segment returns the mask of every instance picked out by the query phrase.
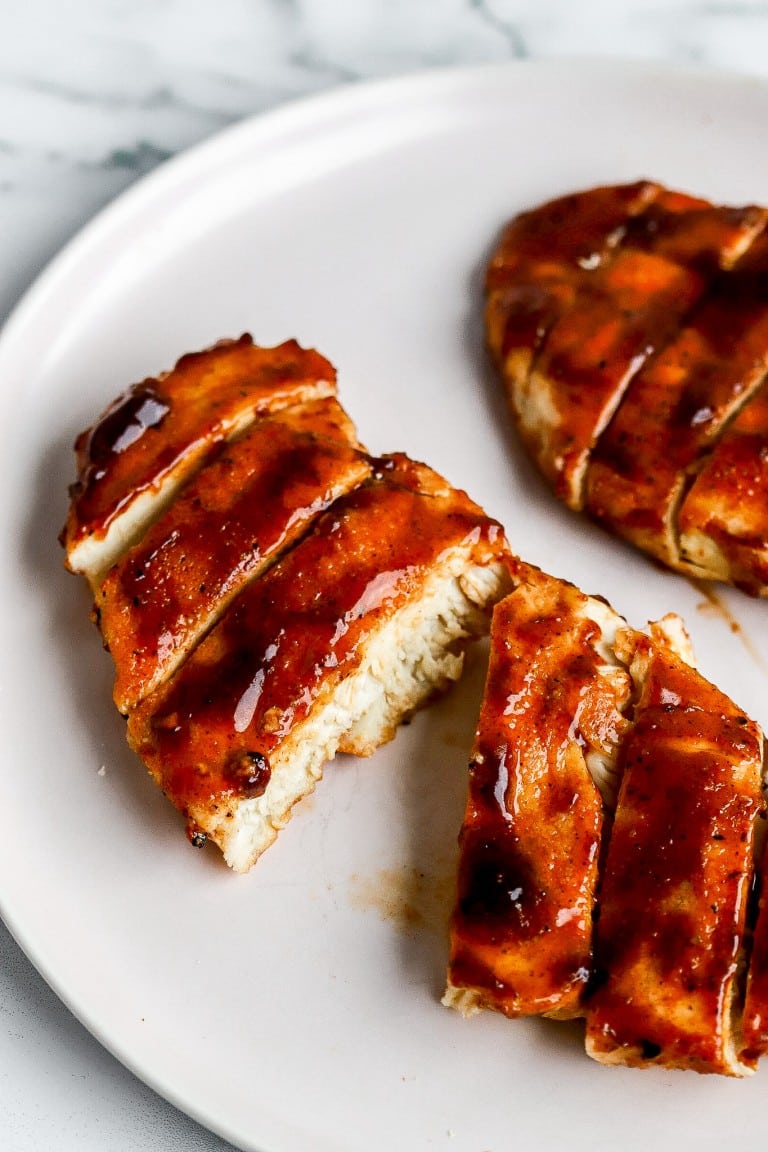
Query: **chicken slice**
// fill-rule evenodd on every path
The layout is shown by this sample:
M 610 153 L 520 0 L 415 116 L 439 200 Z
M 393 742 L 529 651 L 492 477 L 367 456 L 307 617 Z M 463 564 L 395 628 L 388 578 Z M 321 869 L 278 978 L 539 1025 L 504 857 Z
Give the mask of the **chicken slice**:
M 768 382 L 766 380 L 738 414 L 707 459 L 682 504 L 679 520 L 681 555 L 686 567 L 705 577 L 731 582 L 753 595 L 768 596 Z
M 609 258 L 587 273 L 571 307 L 565 310 L 546 335 L 527 379 L 515 389 L 513 407 L 522 436 L 546 478 L 569 507 L 580 509 L 583 505 L 585 475 L 591 451 L 614 414 L 631 380 L 649 359 L 672 339 L 684 317 L 702 297 L 721 267 L 729 267 L 763 225 L 764 217 L 760 210 L 715 208 L 708 203 L 675 193 L 660 192 L 644 212 L 628 222 L 622 242 Z
M 222 341 L 206 351 L 184 355 L 171 372 L 139 383 L 116 400 L 92 427 L 81 434 L 76 441 L 78 480 L 71 490 L 72 502 L 62 537 L 70 570 L 85 574 L 95 589 L 102 575 L 128 546 L 136 541 L 220 441 L 238 434 L 256 417 L 296 403 L 335 394 L 335 370 L 324 357 L 291 341 L 274 348 L 260 348 L 246 335 L 235 341 Z
M 527 378 L 534 357 L 546 332 L 564 310 L 572 304 L 586 272 L 601 264 L 622 237 L 628 219 L 648 204 L 661 188 L 654 183 L 643 181 L 628 185 L 603 187 L 559 198 L 516 217 L 506 227 L 486 273 L 486 327 L 489 348 L 506 375 L 511 397 Z
M 607 527 L 670 566 L 691 570 L 681 557 L 678 538 L 678 515 L 681 501 L 706 450 L 712 446 L 731 417 L 757 389 L 768 367 L 768 238 L 760 237 L 735 269 L 715 283 L 703 302 L 667 346 L 633 378 L 613 419 L 593 451 L 587 475 L 586 510 Z M 723 498 L 727 490 L 720 486 L 717 493 Z M 739 508 L 739 501 L 731 501 L 729 508 Z
M 747 1063 L 755 1062 L 768 1052 L 768 841 L 765 825 L 757 830 L 763 833 L 756 887 L 756 922 L 754 926 L 752 944 L 746 983 L 745 1001 L 742 1024 L 742 1060 Z
M 186 815 L 193 839 L 213 838 L 234 870 L 246 871 L 288 820 L 293 805 L 314 787 L 324 764 L 342 747 L 365 755 L 392 736 L 403 717 L 460 674 L 463 648 L 470 637 L 486 632 L 490 606 L 509 588 L 508 552 L 502 529 L 463 493 L 452 489 L 426 467 L 398 455 L 380 460 L 370 481 L 338 500 L 315 522 L 314 529 L 260 579 L 247 587 L 171 680 L 136 706 L 128 721 L 128 739 L 173 803 Z
M 595 778 L 608 798 L 613 797 L 616 748 L 627 723 L 622 714 L 630 699 L 629 675 L 610 654 L 615 632 L 625 624 L 604 602 L 586 596 L 572 586 L 520 565 L 517 574 L 523 581 L 493 612 L 489 672 L 470 766 L 469 795 L 461 834 L 457 905 L 452 918 L 448 987 L 442 1002 L 467 1014 L 486 1007 L 514 1016 L 544 1013 L 563 1017 L 581 1014 L 583 993 L 592 968 L 592 924 L 603 821 L 603 802 Z
M 741 1058 L 735 994 L 751 877 L 755 818 L 761 810 L 761 732 L 735 705 L 666 647 L 628 629 L 617 635 L 616 653 L 628 665 L 638 693 L 632 724 L 619 751 L 623 774 L 604 867 L 596 930 L 594 991 L 588 1002 L 587 1052 L 602 1063 L 689 1069 L 740 1076 L 752 1071 L 752 1062 Z
M 271 417 L 255 421 L 239 439 L 221 444 L 213 462 L 202 468 L 136 545 L 129 549 L 110 570 L 95 594 L 95 613 L 116 667 L 114 698 L 119 711 L 126 713 L 174 671 L 247 583 L 258 577 L 311 526 L 312 521 L 339 496 L 363 482 L 371 472 L 370 460 L 358 449 L 354 427 L 336 400 L 331 397 L 286 409 Z

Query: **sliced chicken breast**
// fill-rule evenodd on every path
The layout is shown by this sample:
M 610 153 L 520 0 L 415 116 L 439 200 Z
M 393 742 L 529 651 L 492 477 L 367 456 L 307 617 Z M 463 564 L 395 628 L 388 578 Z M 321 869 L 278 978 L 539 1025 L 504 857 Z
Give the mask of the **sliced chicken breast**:
M 565 310 L 546 335 L 526 381 L 516 389 L 514 409 L 523 438 L 558 495 L 572 508 L 583 507 L 585 474 L 591 452 L 619 405 L 627 387 L 651 355 L 669 343 L 684 318 L 705 293 L 721 267 L 729 265 L 762 225 L 763 217 L 753 209 L 715 209 L 707 203 L 662 190 L 643 213 L 629 220 L 620 244 L 584 278 L 571 307 Z
M 686 567 L 708 577 L 733 583 L 752 595 L 768 597 L 768 381 L 764 381 L 757 392 L 740 411 L 705 462 L 682 504 L 679 521 L 681 556 Z
M 768 368 L 768 239 L 762 236 L 728 275 L 720 278 L 672 340 L 632 380 L 615 415 L 592 454 L 587 476 L 587 511 L 607 527 L 670 566 L 706 576 L 706 568 L 686 562 L 679 545 L 678 522 L 681 502 L 703 460 L 730 420 L 757 389 Z
M 491 605 L 509 588 L 508 553 L 502 529 L 466 497 L 424 466 L 397 455 L 379 460 L 371 480 L 335 502 L 317 521 L 312 531 L 260 579 L 248 586 L 171 679 L 137 705 L 128 722 L 129 741 L 168 796 L 185 815 L 193 838 L 215 840 L 234 870 L 247 870 L 286 822 L 296 801 L 313 789 L 325 763 L 340 749 L 366 755 L 393 736 L 402 718 L 460 674 L 463 648 L 470 638 L 486 631 Z
M 256 417 L 296 403 L 335 394 L 335 370 L 325 358 L 291 340 L 275 348 L 260 348 L 246 335 L 235 341 L 222 341 L 206 351 L 184 355 L 171 372 L 139 383 L 116 400 L 93 426 L 77 437 L 78 480 L 71 490 L 72 502 L 62 537 L 70 570 L 86 575 L 93 587 L 126 548 L 135 542 L 218 444 L 244 430 Z
M 762 514 L 765 490 L 763 458 L 768 449 L 762 414 L 762 384 L 768 368 L 768 209 L 723 207 L 648 183 L 596 189 L 544 205 L 511 221 L 487 273 L 486 331 L 523 444 L 560 498 L 671 567 L 699 578 L 730 580 L 751 593 L 765 596 L 768 585 L 768 539 Z M 592 259 L 580 255 L 574 231 L 585 221 L 584 248 L 594 249 Z M 624 211 L 626 215 L 598 240 L 601 226 Z
M 512 403 L 518 388 L 524 386 L 533 360 L 552 323 L 572 304 L 589 271 L 601 265 L 620 241 L 629 218 L 643 209 L 658 193 L 661 186 L 643 180 L 631 185 L 598 188 L 556 199 L 514 218 L 505 229 L 486 273 L 486 326 L 489 349 L 506 376 Z
M 540 1014 L 571 1016 L 582 1013 L 583 994 L 592 969 L 592 930 L 604 809 L 596 779 L 609 799 L 615 794 L 615 752 L 627 723 L 623 715 L 631 697 L 629 675 L 610 655 L 616 630 L 625 624 L 604 602 L 586 596 L 570 585 L 518 565 L 519 586 L 494 609 L 490 665 L 470 767 L 469 794 L 461 833 L 457 904 L 452 918 L 448 987 L 442 1002 L 467 1014 L 486 1007 L 514 1016 Z
M 742 954 L 747 903 L 752 878 L 755 819 L 763 809 L 761 789 L 762 738 L 759 729 L 736 706 L 670 650 L 629 629 L 617 636 L 616 652 L 629 667 L 638 695 L 632 722 L 620 749 L 622 779 L 603 872 L 596 929 L 594 990 L 587 1006 L 587 1053 L 602 1063 L 689 1069 L 740 1076 L 750 1073 L 754 1063 L 741 1055 L 736 978 Z
M 237 440 L 221 443 L 213 461 L 200 470 L 142 538 L 115 563 L 95 593 L 95 613 L 116 667 L 114 698 L 118 709 L 125 714 L 177 668 L 247 583 L 257 578 L 309 529 L 314 519 L 338 497 L 363 482 L 371 472 L 370 460 L 358 447 L 353 424 L 333 397 L 282 410 L 273 417 L 256 420 Z

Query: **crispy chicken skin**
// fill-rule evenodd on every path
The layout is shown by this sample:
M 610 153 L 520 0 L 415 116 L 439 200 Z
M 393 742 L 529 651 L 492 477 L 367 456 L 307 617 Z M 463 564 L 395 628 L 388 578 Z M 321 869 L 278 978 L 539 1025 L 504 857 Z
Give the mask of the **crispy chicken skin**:
M 125 713 L 173 672 L 244 587 L 263 572 L 311 526 L 312 520 L 338 497 L 363 482 L 372 470 L 368 457 L 358 449 L 354 428 L 338 402 L 331 397 L 290 408 L 254 423 L 235 441 L 222 443 L 213 461 L 200 471 L 140 541 L 118 560 L 95 593 L 95 608 L 104 640 L 114 659 L 116 670 L 114 697 L 118 709 Z
M 629 676 L 606 656 L 616 628 L 625 623 L 602 603 L 586 596 L 570 585 L 519 565 L 516 575 L 522 583 L 494 609 L 490 665 L 470 767 L 469 795 L 461 833 L 457 904 L 452 919 L 448 988 L 443 1002 L 465 1013 L 488 1007 L 512 1016 L 546 1013 L 563 1017 L 581 1014 L 583 993 L 591 970 L 592 929 L 604 804 L 586 759 L 600 760 L 601 784 L 610 792 L 610 768 L 625 721 L 621 711 L 629 701 Z
M 129 544 L 135 541 L 218 444 L 241 431 L 256 417 L 296 403 L 335 394 L 335 372 L 331 364 L 316 352 L 289 341 L 275 348 L 259 348 L 247 334 L 236 340 L 223 340 L 208 350 L 183 355 L 171 372 L 143 381 L 118 398 L 76 441 L 78 479 L 72 489 L 69 515 L 62 536 L 70 569 L 85 574 L 93 586 Z
M 764 808 L 761 792 L 762 739 L 758 727 L 721 693 L 670 651 L 627 629 L 616 648 L 629 667 L 639 693 L 631 725 L 620 751 L 622 779 L 603 872 L 595 946 L 596 986 L 587 1009 L 587 1052 L 602 1063 L 679 1068 L 741 1076 L 753 1070 L 753 1062 L 742 1058 L 735 1010 L 736 978 L 741 953 L 752 870 L 755 817 Z
M 168 796 L 187 817 L 193 835 L 203 833 L 219 844 L 232 868 L 246 871 L 285 823 L 295 802 L 313 788 L 325 762 L 339 750 L 366 755 L 392 737 L 400 720 L 461 672 L 461 650 L 469 638 L 486 631 L 490 606 L 509 586 L 506 543 L 500 526 L 425 466 L 396 455 L 379 460 L 370 480 L 338 500 L 316 522 L 312 531 L 256 582 L 249 585 L 171 680 L 139 703 L 128 720 L 129 741 Z
M 557 494 L 573 509 L 583 509 L 609 529 L 670 566 L 699 577 L 731 580 L 760 595 L 766 586 L 765 556 L 736 524 L 733 550 L 706 532 L 698 538 L 695 519 L 682 542 L 680 521 L 689 491 L 732 422 L 755 402 L 768 367 L 768 238 L 766 209 L 721 207 L 649 183 L 593 189 L 525 213 L 510 223 L 487 273 L 486 329 L 489 347 L 499 367 L 522 441 Z M 707 486 L 705 499 L 724 507 L 734 494 Z M 576 257 L 575 234 L 585 220 L 584 244 L 594 255 Z M 763 475 L 757 460 L 744 475 L 744 489 Z M 688 505 L 691 516 L 708 517 L 703 501 Z M 535 259 L 529 256 L 528 235 L 533 229 L 536 239 Z M 729 530 L 720 515 L 713 536 Z M 739 518 L 737 503 L 728 505 L 732 516 Z

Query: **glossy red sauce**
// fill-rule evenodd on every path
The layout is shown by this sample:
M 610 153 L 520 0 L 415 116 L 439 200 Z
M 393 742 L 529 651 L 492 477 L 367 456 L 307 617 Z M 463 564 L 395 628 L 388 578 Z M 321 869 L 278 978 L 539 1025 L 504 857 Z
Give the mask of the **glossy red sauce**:
M 102 632 L 116 664 L 115 702 L 125 712 L 173 668 L 247 582 L 255 578 L 310 527 L 312 521 L 337 496 L 364 481 L 371 471 L 367 458 L 348 443 L 311 434 L 311 427 L 340 436 L 351 431 L 337 402 L 330 397 L 255 423 L 239 440 L 222 446 L 215 461 L 199 472 L 165 514 L 112 569 L 95 598 Z
M 225 437 L 247 412 L 265 412 L 318 395 L 332 394 L 335 390 L 335 371 L 316 351 L 302 349 L 294 340 L 271 349 L 255 347 L 249 335 L 234 341 L 224 341 L 205 351 L 183 356 L 168 375 L 140 383 L 113 404 L 96 424 L 77 438 L 78 479 L 65 536 L 68 547 L 87 534 L 103 535 L 116 515 L 140 493 L 157 487 L 168 473 L 187 475 L 215 443 Z
M 758 385 L 768 366 L 768 239 L 760 238 L 733 270 L 719 277 L 686 323 L 665 348 L 634 377 L 615 416 L 593 452 L 587 478 L 587 510 L 611 528 L 666 561 L 678 560 L 675 514 L 690 471 L 722 431 L 725 424 Z
M 592 922 L 603 815 L 601 798 L 583 759 L 585 744 L 613 747 L 624 724 L 612 692 L 597 672 L 602 663 L 594 648 L 599 626 L 579 615 L 587 598 L 570 586 L 553 580 L 533 590 L 524 585 L 496 606 L 493 619 L 491 659 L 470 771 L 469 794 L 461 835 L 457 906 L 452 920 L 449 977 L 452 986 L 474 989 L 483 1004 L 512 1016 L 546 1012 L 576 1014 L 592 967 Z
M 746 991 L 742 1027 L 742 1040 L 745 1060 L 755 1061 L 768 1052 L 768 839 L 766 839 L 761 855 L 760 866 L 756 875 L 754 896 L 756 911 L 756 918 L 746 986 Z
M 139 705 L 129 721 L 129 739 L 172 800 L 183 810 L 198 803 L 210 808 L 261 787 L 262 775 L 252 787 L 243 773 L 243 756 L 270 770 L 284 740 L 306 719 L 318 699 L 329 699 L 339 682 L 359 666 L 367 639 L 411 595 L 417 592 L 426 574 L 446 551 L 465 544 L 479 563 L 505 556 L 504 533 L 463 494 L 449 489 L 435 474 L 401 456 L 378 461 L 373 480 L 341 499 L 319 518 L 310 534 L 242 594 L 170 682 Z
M 681 535 L 701 532 L 715 543 L 727 566 L 730 580 L 752 595 L 764 595 L 768 584 L 768 382 L 764 382 L 728 428 L 707 460 L 682 505 L 680 516 Z
M 628 1064 L 653 1062 L 705 1071 L 730 1072 L 727 1050 L 731 1029 L 731 1001 L 745 922 L 755 817 L 762 808 L 759 746 L 756 726 L 704 679 L 662 649 L 652 650 L 643 638 L 650 664 L 631 728 L 622 749 L 623 777 L 602 880 L 596 935 L 596 973 L 588 1017 L 588 1040 L 597 1054 L 620 1051 Z
M 593 446 L 604 421 L 611 416 L 628 384 L 653 353 L 666 345 L 683 319 L 709 288 L 723 260 L 755 227 L 752 209 L 737 213 L 726 209 L 700 208 L 700 202 L 689 203 L 686 197 L 662 195 L 627 225 L 626 235 L 612 259 L 588 274 L 573 306 L 551 330 L 533 369 L 553 385 L 561 423 L 551 434 L 547 454 L 554 469 L 551 477 L 558 491 L 571 504 L 579 507 L 582 496 L 580 488 L 584 454 Z
M 617 241 L 629 217 L 652 199 L 659 187 L 649 182 L 639 182 L 632 185 L 605 187 L 563 197 L 517 217 L 507 226 L 486 274 L 486 289 L 489 295 L 487 318 L 490 347 L 503 362 L 513 351 L 526 350 L 531 357 L 548 330 L 563 310 L 571 304 L 587 270 L 600 264 Z
M 486 321 L 489 343 L 505 373 L 526 439 L 539 465 L 560 496 L 572 507 L 582 507 L 584 475 L 588 455 L 630 382 L 655 353 L 664 347 L 725 266 L 730 267 L 764 224 L 766 213 L 758 208 L 719 208 L 704 201 L 649 185 L 642 196 L 635 184 L 624 189 L 597 189 L 574 198 L 585 218 L 594 224 L 615 192 L 631 192 L 624 218 L 599 246 L 591 233 L 583 241 L 594 256 L 573 258 L 577 248 L 569 233 L 546 244 L 546 224 L 556 211 L 550 204 L 512 221 L 489 268 Z M 704 405 L 699 405 L 687 418 L 703 422 Z M 561 219 L 568 215 L 567 198 L 557 203 Z M 594 213 L 583 204 L 594 195 Z

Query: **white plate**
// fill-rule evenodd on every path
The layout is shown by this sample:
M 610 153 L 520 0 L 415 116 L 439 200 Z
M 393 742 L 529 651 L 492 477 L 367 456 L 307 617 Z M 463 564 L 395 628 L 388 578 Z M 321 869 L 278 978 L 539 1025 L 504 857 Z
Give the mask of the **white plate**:
M 63 571 L 56 534 L 64 518 L 74 436 L 125 384 L 168 366 L 180 352 L 247 329 L 263 344 L 294 336 L 326 353 L 339 367 L 342 397 L 373 450 L 405 449 L 443 471 L 505 522 L 515 547 L 527 558 L 606 596 L 636 624 L 674 608 L 689 620 L 703 669 L 765 725 L 767 721 L 766 605 L 721 591 L 722 612 L 686 580 L 663 572 L 557 505 L 514 446 L 480 347 L 479 286 L 483 263 L 505 217 L 544 198 L 590 184 L 649 176 L 723 200 L 768 202 L 768 87 L 751 81 L 638 66 L 554 62 L 430 75 L 339 92 L 248 122 L 163 168 L 108 209 L 52 265 L 21 304 L 0 341 L 0 402 L 6 435 L 0 514 L 0 710 L 3 738 L 0 906 L 9 926 L 45 977 L 98 1038 L 167 1098 L 242 1147 L 273 1152 L 534 1148 L 664 1150 L 745 1145 L 764 1127 L 765 1071 L 749 1082 L 601 1068 L 584 1057 L 580 1027 L 483 1015 L 467 1021 L 439 1006 L 446 952 L 445 928 L 465 785 L 465 763 L 484 672 L 478 655 L 460 688 L 368 762 L 340 758 L 271 850 L 245 880 L 227 872 L 214 850 L 192 851 L 176 816 L 127 749 L 110 698 L 110 665 L 90 624 L 86 589 Z

